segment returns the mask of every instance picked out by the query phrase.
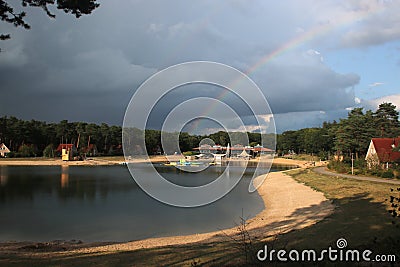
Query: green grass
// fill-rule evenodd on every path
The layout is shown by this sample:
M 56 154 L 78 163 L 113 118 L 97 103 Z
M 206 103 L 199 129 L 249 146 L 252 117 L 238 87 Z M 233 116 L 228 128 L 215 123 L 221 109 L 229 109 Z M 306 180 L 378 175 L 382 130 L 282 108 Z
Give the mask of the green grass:
M 335 211 L 330 217 L 312 227 L 286 235 L 290 244 L 300 245 L 305 247 L 311 245 L 323 248 L 333 244 L 339 237 L 344 237 L 352 247 L 362 247 L 367 246 L 388 252 L 397 252 L 397 250 L 393 251 L 395 245 L 393 242 L 400 240 L 400 229 L 391 223 L 397 219 L 392 218 L 388 212 L 389 204 L 387 200 L 391 194 L 390 189 L 396 187 L 393 185 L 378 183 L 326 176 L 314 173 L 310 170 L 298 169 L 287 172 L 295 179 L 307 185 L 318 191 L 323 192 L 328 199 L 336 206 Z M 399 217 L 396 222 L 400 223 Z
M 318 161 L 321 159 L 316 155 L 314 155 L 312 156 L 308 154 L 294 154 L 296 155 L 291 155 L 286 158 L 289 158 L 294 160 L 311 161 Z

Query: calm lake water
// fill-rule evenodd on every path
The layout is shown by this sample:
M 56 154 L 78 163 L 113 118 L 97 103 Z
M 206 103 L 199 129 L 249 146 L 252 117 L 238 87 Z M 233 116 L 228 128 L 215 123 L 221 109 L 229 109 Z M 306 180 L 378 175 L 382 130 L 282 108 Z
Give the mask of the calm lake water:
M 262 198 L 256 193 L 249 194 L 247 190 L 254 168 L 247 168 L 245 176 L 229 194 L 214 203 L 199 208 L 179 208 L 166 205 L 155 200 L 142 191 L 131 177 L 126 166 L 0 166 L 0 241 L 34 241 L 69 240 L 73 239 L 87 241 L 127 241 L 153 237 L 167 236 L 198 233 L 214 231 L 234 226 L 239 221 L 242 214 L 247 218 L 253 217 L 264 208 Z M 157 169 L 170 180 L 183 184 L 197 185 L 206 183 L 218 177 L 223 171 L 222 167 L 214 166 L 198 173 L 189 173 L 178 171 L 173 167 L 158 165 Z

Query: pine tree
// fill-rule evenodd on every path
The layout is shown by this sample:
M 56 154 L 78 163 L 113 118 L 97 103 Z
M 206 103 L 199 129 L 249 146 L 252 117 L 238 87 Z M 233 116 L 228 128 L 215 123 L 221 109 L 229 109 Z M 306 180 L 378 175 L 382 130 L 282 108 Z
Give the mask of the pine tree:
M 379 131 L 379 133 L 380 137 L 384 137 L 391 138 L 398 137 L 400 134 L 400 130 L 399 113 L 396 109 L 396 105 L 395 107 L 392 103 L 382 103 L 374 114 L 374 115 L 376 126 Z

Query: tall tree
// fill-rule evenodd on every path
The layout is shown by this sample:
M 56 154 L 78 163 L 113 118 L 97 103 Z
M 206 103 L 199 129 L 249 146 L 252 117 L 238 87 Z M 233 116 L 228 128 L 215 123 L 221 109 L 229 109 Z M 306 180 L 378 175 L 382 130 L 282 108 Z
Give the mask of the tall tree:
M 376 125 L 378 128 L 380 132 L 380 136 L 382 137 L 386 137 L 390 138 L 399 136 L 400 134 L 400 130 L 399 113 L 396 109 L 396 105 L 395 107 L 392 103 L 383 103 L 381 104 L 380 104 L 377 110 L 374 114 Z
M 279 135 L 278 134 L 277 143 L 277 150 L 283 153 L 288 153 L 288 151 L 293 151 L 299 154 L 300 150 L 300 145 L 298 141 L 299 132 L 297 131 L 286 131 Z
M 348 113 L 348 118 L 341 120 L 338 126 L 336 134 L 335 146 L 337 151 L 350 155 L 351 153 L 355 153 L 357 159 L 360 155 L 364 155 L 367 151 L 370 140 L 375 136 L 377 132 L 375 124 L 375 120 L 373 115 L 371 111 L 367 111 L 364 115 L 363 108 L 355 108 Z

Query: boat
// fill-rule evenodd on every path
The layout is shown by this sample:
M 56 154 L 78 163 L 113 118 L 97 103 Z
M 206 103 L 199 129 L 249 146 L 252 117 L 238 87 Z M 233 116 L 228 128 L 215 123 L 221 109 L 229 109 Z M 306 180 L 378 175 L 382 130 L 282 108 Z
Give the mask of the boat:
M 179 161 L 166 163 L 163 165 L 167 166 L 171 166 L 182 167 L 186 166 L 197 167 L 207 165 L 211 165 L 211 163 L 210 162 L 198 161 L 189 161 L 185 159 L 180 159 Z

